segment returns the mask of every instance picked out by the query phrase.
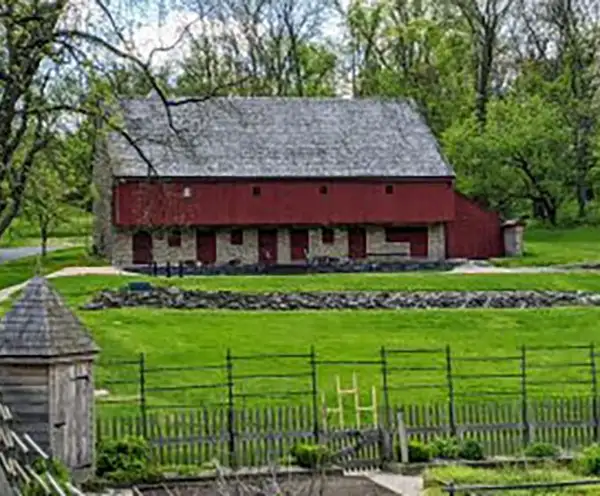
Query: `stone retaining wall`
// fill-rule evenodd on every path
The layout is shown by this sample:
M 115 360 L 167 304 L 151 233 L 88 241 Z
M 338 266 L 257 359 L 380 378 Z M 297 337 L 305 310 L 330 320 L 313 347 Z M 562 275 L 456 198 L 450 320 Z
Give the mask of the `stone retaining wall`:
M 267 293 L 187 291 L 174 287 L 155 287 L 148 291 L 104 291 L 98 294 L 82 308 L 89 310 L 128 307 L 143 307 L 189 309 L 269 310 L 276 311 L 303 310 L 381 309 L 460 308 L 543 308 L 563 306 L 600 306 L 600 293 L 581 292 L 528 291 L 432 292 L 310 292 L 288 293 Z

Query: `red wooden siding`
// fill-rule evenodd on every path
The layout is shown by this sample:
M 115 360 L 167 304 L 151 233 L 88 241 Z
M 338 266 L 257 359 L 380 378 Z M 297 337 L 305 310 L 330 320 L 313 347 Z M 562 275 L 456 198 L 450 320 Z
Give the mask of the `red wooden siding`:
M 290 231 L 290 256 L 291 260 L 305 260 L 309 245 L 309 233 L 307 229 L 295 229 Z
M 386 228 L 386 242 L 393 242 L 410 243 L 410 257 L 428 257 L 428 227 L 392 227 L 390 228 Z
M 277 230 L 259 230 L 258 235 L 259 262 L 266 264 L 277 264 L 278 256 Z
M 196 233 L 196 257 L 198 261 L 204 264 L 212 264 L 216 262 L 216 235 L 214 231 L 206 231 L 198 230 Z
M 143 264 L 150 264 L 153 260 L 153 243 L 152 236 L 150 233 L 143 231 L 138 231 L 133 234 L 132 239 L 132 261 L 134 265 Z
M 348 250 L 349 258 L 354 259 L 361 259 L 365 258 L 367 254 L 366 249 L 366 232 L 364 228 L 358 227 L 354 227 L 349 229 L 348 234 Z
M 501 220 L 498 214 L 484 209 L 460 193 L 455 191 L 456 219 L 447 223 L 446 230 L 447 258 L 486 258 L 504 256 L 503 234 L 501 224 Z
M 189 179 L 165 182 L 125 181 L 115 185 L 114 205 L 116 209 L 115 221 L 118 226 L 172 226 L 199 225 L 203 226 L 288 225 L 342 225 L 346 224 L 419 223 L 445 222 L 454 219 L 454 195 L 451 180 L 395 181 L 392 194 L 386 193 L 391 180 L 273 180 L 251 181 L 247 180 L 205 181 Z M 183 191 L 185 187 L 191 189 L 189 197 L 184 197 Z M 256 187 L 260 187 L 260 194 L 256 194 Z

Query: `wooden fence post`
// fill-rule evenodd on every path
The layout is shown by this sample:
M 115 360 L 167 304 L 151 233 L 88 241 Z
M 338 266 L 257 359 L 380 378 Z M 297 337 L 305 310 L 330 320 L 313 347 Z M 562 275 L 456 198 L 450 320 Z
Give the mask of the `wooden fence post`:
M 398 410 L 396 417 L 397 419 L 397 427 L 399 443 L 400 451 L 400 463 L 409 463 L 408 440 L 404 418 L 404 414 L 402 410 Z
M 592 413 L 594 425 L 594 439 L 596 442 L 600 441 L 600 418 L 598 410 L 598 392 L 597 373 L 595 355 L 595 347 L 594 343 L 590 343 L 590 365 L 591 369 L 592 395 L 592 407 L 593 411 Z

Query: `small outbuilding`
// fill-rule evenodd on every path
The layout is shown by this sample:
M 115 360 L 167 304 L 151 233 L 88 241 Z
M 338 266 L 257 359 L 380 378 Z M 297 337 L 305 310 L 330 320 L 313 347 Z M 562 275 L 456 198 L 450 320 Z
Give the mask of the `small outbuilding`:
M 76 475 L 83 475 L 94 468 L 94 392 L 93 363 L 99 349 L 78 318 L 66 306 L 58 293 L 45 278 L 35 277 L 27 285 L 22 296 L 0 322 L 0 395 L 3 401 L 11 410 L 15 419 L 14 429 L 19 435 L 27 434 L 48 454 L 63 461 Z

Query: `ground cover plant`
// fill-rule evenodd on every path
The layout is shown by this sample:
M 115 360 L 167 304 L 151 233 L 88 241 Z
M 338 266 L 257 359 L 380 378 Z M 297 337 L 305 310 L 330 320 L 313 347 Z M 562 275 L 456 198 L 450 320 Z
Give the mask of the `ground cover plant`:
M 424 473 L 425 492 L 426 496 L 440 496 L 447 493 L 443 491 L 442 487 L 452 481 L 457 485 L 511 485 L 533 483 L 541 483 L 562 482 L 586 480 L 593 480 L 592 476 L 587 476 L 549 462 L 545 466 L 525 469 L 521 468 L 510 468 L 490 469 L 474 468 L 456 465 L 430 468 Z M 547 495 L 564 494 L 578 495 L 600 494 L 600 486 L 584 486 L 556 489 L 541 489 L 536 492 L 529 490 L 489 493 L 493 494 L 508 494 L 520 496 L 534 494 L 543 494 Z

